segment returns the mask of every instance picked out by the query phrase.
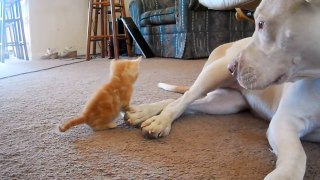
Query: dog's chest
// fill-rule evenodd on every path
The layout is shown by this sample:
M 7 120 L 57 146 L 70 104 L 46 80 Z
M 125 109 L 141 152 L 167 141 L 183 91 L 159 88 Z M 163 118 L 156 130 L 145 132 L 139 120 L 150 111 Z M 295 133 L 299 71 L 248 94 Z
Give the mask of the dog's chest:
M 306 80 L 301 80 L 294 83 L 283 97 L 280 105 L 279 110 L 283 110 L 292 114 L 296 114 L 294 115 L 303 119 L 315 120 L 319 121 L 320 119 L 320 113 L 319 108 L 320 110 L 320 79 L 304 79 Z
M 263 100 L 251 95 L 250 95 L 246 97 L 248 103 L 250 107 L 252 112 L 256 115 L 266 120 L 270 121 L 273 116 L 275 112 L 276 111 L 273 111 L 270 105 L 265 103 Z
M 262 118 L 267 120 L 271 120 L 271 119 L 277 110 L 281 98 L 282 92 L 283 87 L 278 85 L 279 86 L 272 86 L 263 90 L 247 90 L 242 92 L 248 103 L 253 113 Z

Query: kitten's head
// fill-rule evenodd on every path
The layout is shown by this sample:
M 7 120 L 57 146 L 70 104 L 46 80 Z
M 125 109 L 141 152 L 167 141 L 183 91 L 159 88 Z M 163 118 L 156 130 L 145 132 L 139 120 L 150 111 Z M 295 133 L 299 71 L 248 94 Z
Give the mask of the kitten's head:
M 111 63 L 111 68 L 110 73 L 111 71 L 111 76 L 116 76 L 124 78 L 128 78 L 133 82 L 135 82 L 137 80 L 139 72 L 139 68 L 140 64 L 142 58 L 140 57 L 135 60 L 113 60 Z

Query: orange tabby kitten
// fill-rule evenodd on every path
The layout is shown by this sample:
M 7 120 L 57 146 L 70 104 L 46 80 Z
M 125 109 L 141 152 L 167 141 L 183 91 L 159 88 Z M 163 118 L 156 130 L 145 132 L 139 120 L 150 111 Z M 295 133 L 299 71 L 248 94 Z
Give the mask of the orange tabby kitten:
M 129 109 L 129 105 L 131 97 L 133 90 L 133 83 L 138 79 L 139 66 L 141 59 L 141 58 L 135 60 L 122 60 L 112 61 L 110 67 L 111 67 L 110 78 L 109 82 L 105 84 L 100 87 L 92 98 L 87 103 L 82 114 L 78 117 L 69 120 L 63 123 L 59 127 L 59 131 L 64 132 L 74 126 L 85 123 L 90 126 L 94 130 L 103 130 L 116 127 L 116 124 L 112 121 L 119 115 L 120 111 Z

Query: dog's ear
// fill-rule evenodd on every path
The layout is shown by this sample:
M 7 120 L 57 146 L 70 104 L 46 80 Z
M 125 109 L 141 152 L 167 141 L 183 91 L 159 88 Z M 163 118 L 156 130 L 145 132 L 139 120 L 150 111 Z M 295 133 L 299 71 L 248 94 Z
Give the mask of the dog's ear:
M 320 5 L 320 0 L 304 0 L 308 3 L 313 4 Z

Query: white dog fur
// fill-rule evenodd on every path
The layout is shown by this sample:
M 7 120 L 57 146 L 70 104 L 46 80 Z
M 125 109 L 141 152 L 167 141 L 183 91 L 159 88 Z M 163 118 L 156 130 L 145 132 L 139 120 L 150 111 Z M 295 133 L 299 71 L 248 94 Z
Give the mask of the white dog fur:
M 303 27 L 310 27 L 319 23 L 318 19 L 313 17 L 320 12 L 319 0 L 285 0 L 281 1 L 275 0 L 263 0 L 257 9 L 255 16 L 257 27 L 253 37 L 248 38 L 232 43 L 225 44 L 215 49 L 211 54 L 203 69 L 194 83 L 190 88 L 162 84 L 158 85 L 167 90 L 185 92 L 182 97 L 175 100 L 170 99 L 150 104 L 132 106 L 132 110 L 126 113 L 126 120 L 133 125 L 141 124 L 143 134 L 149 137 L 154 138 L 166 136 L 170 133 L 172 122 L 180 116 L 186 109 L 190 109 L 210 114 L 232 114 L 246 109 L 250 109 L 261 117 L 270 121 L 267 136 L 274 153 L 278 156 L 275 170 L 268 174 L 265 179 L 272 180 L 295 179 L 299 180 L 303 179 L 306 167 L 306 155 L 302 146 L 300 139 L 316 142 L 320 142 L 320 66 L 319 33 L 299 27 L 295 20 L 301 22 L 303 18 L 308 18 L 303 21 Z M 236 78 L 231 75 L 228 68 Z

